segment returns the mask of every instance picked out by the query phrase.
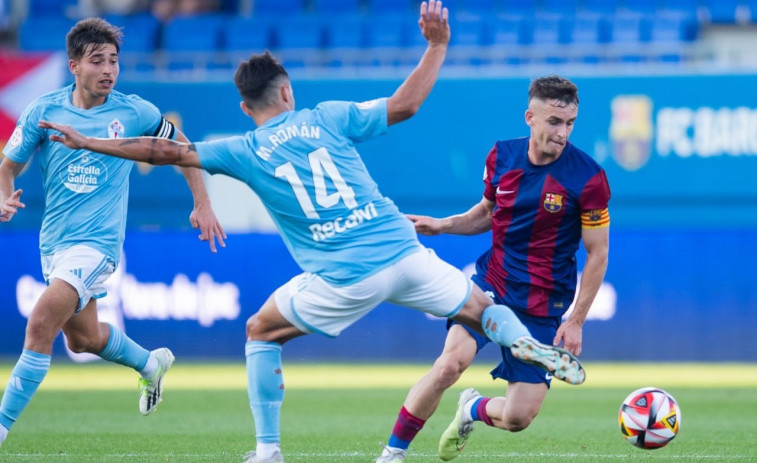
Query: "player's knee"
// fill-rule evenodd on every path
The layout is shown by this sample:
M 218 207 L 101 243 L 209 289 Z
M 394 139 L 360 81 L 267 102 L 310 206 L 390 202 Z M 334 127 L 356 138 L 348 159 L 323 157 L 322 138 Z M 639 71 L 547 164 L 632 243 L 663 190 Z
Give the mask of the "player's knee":
M 247 340 L 266 341 L 272 341 L 269 331 L 269 328 L 265 321 L 260 317 L 259 312 L 247 319 L 246 328 Z
M 453 356 L 441 356 L 434 365 L 436 383 L 440 385 L 439 386 L 445 389 L 455 384 L 460 377 L 467 366 L 464 362 Z
M 520 410 L 512 411 L 505 416 L 504 423 L 504 428 L 511 432 L 518 432 L 526 429 L 533 421 L 537 413 L 530 410 Z
M 67 339 L 67 345 L 70 350 L 75 353 L 85 353 L 83 352 L 95 353 L 94 343 L 89 339 L 83 336 L 68 335 L 66 339 Z

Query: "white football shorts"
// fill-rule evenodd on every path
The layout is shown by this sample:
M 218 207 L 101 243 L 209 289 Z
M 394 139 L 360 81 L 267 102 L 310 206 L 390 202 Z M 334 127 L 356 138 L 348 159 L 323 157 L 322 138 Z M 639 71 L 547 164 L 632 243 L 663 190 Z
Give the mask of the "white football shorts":
M 472 283 L 460 270 L 440 259 L 432 250 L 424 248 L 355 284 L 339 287 L 331 285 L 315 274 L 303 273 L 293 278 L 274 292 L 274 300 L 282 316 L 300 330 L 306 333 L 317 333 L 330 337 L 336 337 L 346 328 L 353 324 L 382 302 L 389 302 L 437 316 L 448 318 L 455 316 L 469 298 Z
M 104 283 L 115 270 L 115 263 L 110 259 L 98 251 L 88 246 L 82 245 L 76 245 L 69 248 L 41 257 L 43 276 L 47 285 L 54 279 L 60 279 L 70 284 L 77 292 L 79 296 L 79 304 L 75 313 L 81 311 L 92 298 L 99 299 L 107 295 Z

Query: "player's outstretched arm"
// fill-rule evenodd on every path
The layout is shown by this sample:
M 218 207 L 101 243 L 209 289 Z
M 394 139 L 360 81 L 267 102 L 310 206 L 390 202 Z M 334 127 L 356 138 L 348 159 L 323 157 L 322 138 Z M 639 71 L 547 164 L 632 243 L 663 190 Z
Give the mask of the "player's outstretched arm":
M 14 183 L 15 179 L 20 173 L 23 168 L 24 164 L 17 163 L 5 157 L 0 164 L 0 222 L 8 222 L 12 220 L 13 216 L 17 213 L 18 209 L 25 208 L 25 204 L 19 200 L 23 191 L 20 189 L 14 191 Z
M 423 235 L 432 236 L 440 234 L 474 235 L 486 232 L 491 229 L 491 217 L 494 207 L 494 203 L 483 197 L 482 200 L 464 213 L 455 215 L 440 219 L 424 216 L 408 214 L 406 215 L 415 225 L 416 232 Z
M 415 115 L 435 84 L 440 69 L 446 55 L 446 51 L 450 36 L 450 30 L 448 22 L 448 9 L 443 7 L 442 1 L 431 0 L 421 3 L 419 24 L 422 34 L 429 44 L 418 65 L 403 83 L 387 101 L 388 126 L 405 120 Z
M 70 126 L 40 120 L 39 127 L 56 130 L 63 135 L 49 135 L 51 141 L 62 143 L 71 149 L 84 149 L 126 159 L 145 162 L 156 165 L 177 165 L 185 167 L 202 168 L 194 144 L 181 143 L 166 139 L 151 137 L 139 137 L 119 139 L 107 139 L 87 137 L 83 135 Z

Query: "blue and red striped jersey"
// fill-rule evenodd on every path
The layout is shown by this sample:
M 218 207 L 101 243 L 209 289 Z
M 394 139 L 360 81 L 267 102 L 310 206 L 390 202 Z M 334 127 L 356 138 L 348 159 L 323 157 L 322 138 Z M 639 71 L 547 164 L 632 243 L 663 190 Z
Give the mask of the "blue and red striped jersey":
M 562 316 L 573 302 L 577 281 L 576 254 L 581 238 L 582 229 L 609 226 L 608 204 L 610 197 L 610 189 L 604 170 L 588 155 L 569 143 L 557 160 L 547 165 L 533 165 L 527 157 L 529 137 L 497 142 L 487 157 L 484 179 L 484 197 L 495 202 L 492 218 L 492 247 L 477 260 L 477 280 L 485 282 L 511 308 L 536 316 Z

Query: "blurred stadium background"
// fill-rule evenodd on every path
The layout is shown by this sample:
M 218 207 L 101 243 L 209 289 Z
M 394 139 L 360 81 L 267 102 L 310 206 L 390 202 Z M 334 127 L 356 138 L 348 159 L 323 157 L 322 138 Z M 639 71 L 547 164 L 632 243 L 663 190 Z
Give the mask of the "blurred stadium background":
M 444 215 L 463 211 L 481 199 L 483 161 L 494 141 L 528 134 L 523 118 L 529 81 L 535 76 L 558 73 L 578 83 L 582 105 L 571 140 L 598 160 L 607 171 L 613 192 L 610 266 L 584 332 L 584 359 L 601 361 L 756 361 L 757 345 L 753 332 L 757 317 L 757 67 L 757 0 L 449 0 L 453 38 L 441 79 L 418 116 L 359 148 L 379 187 L 405 212 Z M 33 98 L 72 81 L 66 67 L 64 34 L 79 17 L 99 14 L 125 30 L 118 91 L 141 94 L 173 119 L 192 140 L 205 140 L 252 129 L 251 121 L 242 116 L 231 77 L 238 62 L 254 52 L 270 49 L 290 68 L 299 107 L 311 107 L 324 99 L 364 100 L 391 94 L 423 52 L 415 0 L 131 0 L 0 0 L 0 146 L 8 139 L 19 115 Z M 212 256 L 187 225 L 192 199 L 181 175 L 174 168 L 139 166 L 133 171 L 125 258 L 100 306 L 103 318 L 119 325 L 146 346 L 169 345 L 179 357 L 242 359 L 245 321 L 273 290 L 298 271 L 256 198 L 237 182 L 220 176 L 206 178 L 216 211 L 230 235 L 227 248 Z M 284 357 L 289 360 L 430 361 L 441 350 L 445 322 L 387 305 L 378 309 L 334 341 L 314 336 L 291 342 Z M 26 318 L 43 287 L 36 241 L 44 203 L 39 166 L 34 161 L 16 182 L 28 207 L 0 229 L 0 247 L 4 253 L 0 273 L 0 356 L 15 359 L 22 345 Z M 466 269 L 488 245 L 489 237 L 434 237 L 423 241 L 452 263 Z M 496 360 L 498 352 L 490 347 L 484 355 Z M 64 342 L 57 342 L 56 353 L 65 355 Z

